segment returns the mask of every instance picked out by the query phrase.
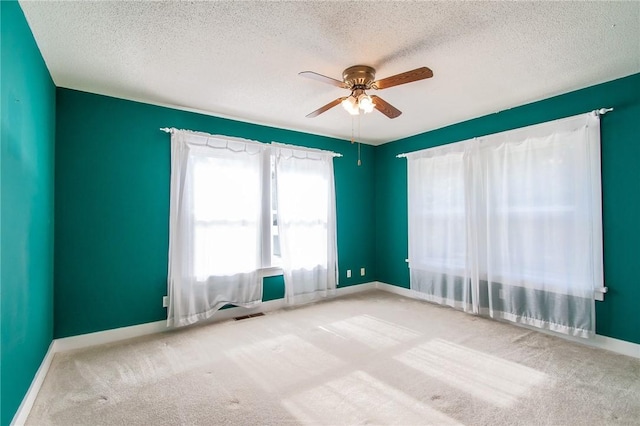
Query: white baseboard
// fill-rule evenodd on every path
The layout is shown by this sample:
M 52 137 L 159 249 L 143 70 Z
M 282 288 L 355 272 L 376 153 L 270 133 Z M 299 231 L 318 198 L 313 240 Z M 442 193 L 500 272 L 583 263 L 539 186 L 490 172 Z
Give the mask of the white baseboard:
M 581 343 L 611 351 L 640 359 L 640 344 L 638 344 L 609 337 L 600 335 L 596 335 L 593 339 Z
M 377 288 L 377 282 L 370 282 L 348 286 L 342 287 L 338 287 L 336 291 L 336 296 L 340 296 L 357 293 L 365 291 L 373 290 Z
M 591 338 L 582 338 L 563 334 L 522 324 L 512 323 L 515 325 L 523 327 L 531 330 L 558 337 L 574 342 L 588 346 L 602 349 L 624 355 L 640 359 L 640 344 L 636 344 L 631 342 L 621 340 L 597 334 Z
M 540 329 L 522 324 L 511 323 L 515 325 L 543 333 L 555 336 L 581 344 L 606 350 L 620 354 L 636 358 L 640 358 L 640 344 L 638 344 L 609 337 L 600 335 L 596 335 L 590 339 L 585 339 L 554 332 L 549 330 Z M 424 295 L 413 290 L 380 282 L 376 282 L 376 288 L 385 291 L 410 298 L 425 300 Z
M 55 353 L 84 348 L 102 344 L 110 343 L 151 334 L 152 334 L 174 329 L 166 326 L 166 320 L 159 321 L 80 335 L 57 339 L 54 340 L 53 344 Z M 205 324 L 228 320 L 240 316 L 261 313 L 277 310 L 287 306 L 284 299 L 276 299 L 264 302 L 253 308 L 234 307 L 218 311 L 209 319 L 198 324 Z M 360 292 L 377 288 L 375 282 L 370 282 L 346 287 L 338 288 L 335 297 Z
M 56 339 L 53 342 L 56 353 L 79 349 L 102 344 L 109 343 L 132 338 L 165 331 L 169 328 L 166 325 L 166 320 L 162 320 L 154 322 L 96 332 Z
M 376 288 L 381 290 L 400 295 L 406 297 L 418 299 L 421 299 L 420 293 L 414 291 L 410 289 L 389 284 L 381 282 L 376 282 Z
M 41 387 L 47 374 L 55 353 L 54 341 L 52 341 L 40 365 L 24 398 L 23 399 L 10 424 L 12 426 L 20 426 L 24 425 L 31 410 Z
M 166 319 L 154 322 L 90 333 L 58 339 L 54 339 L 55 352 L 62 352 L 94 346 L 102 344 L 111 343 L 133 338 L 162 332 L 176 329 L 168 326 Z M 277 299 L 261 303 L 258 307 L 250 308 L 235 307 L 217 311 L 212 317 L 207 320 L 201 322 L 198 324 L 213 323 L 228 320 L 239 316 L 271 311 L 279 309 L 284 306 L 284 299 Z

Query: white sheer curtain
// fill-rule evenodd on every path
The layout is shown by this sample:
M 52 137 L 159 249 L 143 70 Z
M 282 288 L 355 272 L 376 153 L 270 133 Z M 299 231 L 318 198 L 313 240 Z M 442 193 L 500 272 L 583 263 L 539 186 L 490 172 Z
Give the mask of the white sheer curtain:
M 485 308 L 491 317 L 505 319 L 577 336 L 588 337 L 595 333 L 595 291 L 603 285 L 600 150 L 599 118 L 593 114 L 584 114 L 579 116 L 491 136 L 479 138 L 479 162 L 484 178 L 486 205 L 486 238 L 480 249 L 486 253 L 486 276 L 488 304 Z
M 304 303 L 332 294 L 335 290 L 337 282 L 337 253 L 335 191 L 333 165 L 333 153 L 273 143 L 272 150 L 275 160 L 278 214 L 278 222 L 285 286 L 285 298 L 288 303 Z
M 171 179 L 169 265 L 168 285 L 169 289 L 168 326 L 184 326 L 209 317 L 226 304 L 250 307 L 262 302 L 262 287 L 258 271 L 261 265 L 262 208 L 264 175 L 268 176 L 269 158 L 265 145 L 248 141 L 231 139 L 192 132 L 174 130 L 171 139 Z
M 411 289 L 420 292 L 427 300 L 469 311 L 473 310 L 471 280 L 473 265 L 469 247 L 470 230 L 466 223 L 470 206 L 469 181 L 469 167 L 465 167 L 472 147 L 470 143 L 464 142 L 416 152 L 408 155 L 408 206 L 409 256 Z
M 408 155 L 409 218 L 409 251 L 411 287 L 433 301 L 498 318 L 587 338 L 595 333 L 595 309 L 594 294 L 603 284 L 599 117 L 590 113 L 414 153 Z

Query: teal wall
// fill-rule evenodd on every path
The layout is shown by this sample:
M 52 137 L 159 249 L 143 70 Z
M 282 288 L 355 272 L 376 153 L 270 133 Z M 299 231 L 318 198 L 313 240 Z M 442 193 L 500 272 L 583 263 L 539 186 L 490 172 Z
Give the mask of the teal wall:
M 56 160 L 55 321 L 55 337 L 63 337 L 166 319 L 166 310 L 162 306 L 162 296 L 166 294 L 169 208 L 170 156 L 170 135 L 160 131 L 159 127 L 176 127 L 245 138 L 266 142 L 275 141 L 336 151 L 345 156 L 334 160 L 337 203 L 340 286 L 372 281 L 375 275 L 374 202 L 374 147 L 362 145 L 362 166 L 357 167 L 357 146 L 346 141 L 224 119 L 71 90 L 59 88 L 57 94 Z M 264 300 L 282 298 L 284 293 L 282 277 L 271 277 L 264 280 Z M 345 275 L 346 268 L 358 271 L 362 266 L 368 271 L 364 278 L 355 273 L 349 280 Z
M 376 280 L 403 287 L 409 288 L 409 274 L 407 264 L 407 191 L 406 160 L 395 158 L 397 154 L 436 146 L 578 114 L 602 107 L 615 107 L 614 111 L 601 119 L 605 283 L 610 288 L 604 302 L 596 303 L 596 330 L 599 334 L 640 344 L 640 316 L 638 312 L 640 297 L 640 262 L 637 257 L 640 236 L 640 73 L 631 76 L 483 117 L 414 136 L 377 147 L 375 151 L 376 261 Z
M 1 124 L 0 173 L 1 177 L 0 218 L 1 249 L 0 254 L 1 365 L 0 370 L 0 425 L 7 425 L 11 421 L 48 349 L 53 337 L 53 245 L 55 101 L 55 88 L 20 7 L 16 1 L 1 1 L 0 5 L 1 53 L 1 108 L 0 112 Z

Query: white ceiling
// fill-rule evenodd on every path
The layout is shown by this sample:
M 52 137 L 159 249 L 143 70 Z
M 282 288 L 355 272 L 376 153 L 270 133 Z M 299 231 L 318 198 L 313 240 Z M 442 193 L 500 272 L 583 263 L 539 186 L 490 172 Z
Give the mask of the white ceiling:
M 58 86 L 317 134 L 349 139 L 354 128 L 361 141 L 376 145 L 631 74 L 640 72 L 640 1 L 629 2 L 193 2 L 21 1 L 21 5 L 54 81 Z M 426 65 L 434 71 L 434 78 L 375 92 L 404 113 L 392 121 L 377 111 L 361 117 L 360 128 L 340 105 L 311 120 L 305 115 L 338 97 L 348 94 L 346 90 L 297 76 L 298 72 L 311 70 L 340 80 L 343 69 L 358 64 L 374 66 L 379 79 Z

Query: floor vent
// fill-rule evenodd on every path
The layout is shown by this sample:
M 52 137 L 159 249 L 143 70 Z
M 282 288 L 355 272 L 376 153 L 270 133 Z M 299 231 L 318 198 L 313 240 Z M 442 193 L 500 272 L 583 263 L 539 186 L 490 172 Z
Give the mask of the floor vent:
M 264 313 L 254 313 L 256 314 L 251 314 L 243 316 L 235 317 L 234 319 L 237 321 L 255 317 L 264 316 Z

